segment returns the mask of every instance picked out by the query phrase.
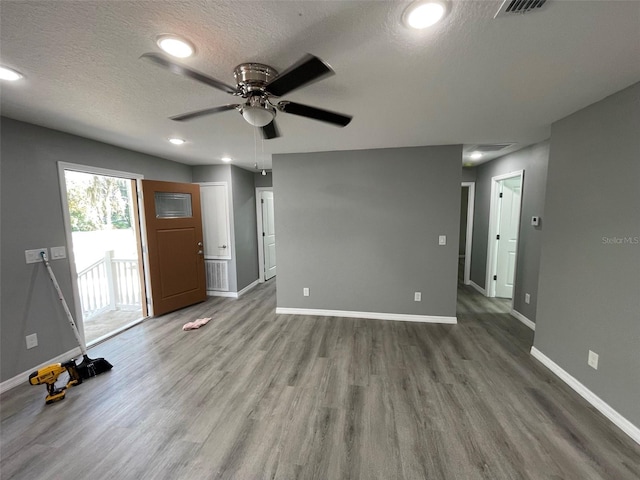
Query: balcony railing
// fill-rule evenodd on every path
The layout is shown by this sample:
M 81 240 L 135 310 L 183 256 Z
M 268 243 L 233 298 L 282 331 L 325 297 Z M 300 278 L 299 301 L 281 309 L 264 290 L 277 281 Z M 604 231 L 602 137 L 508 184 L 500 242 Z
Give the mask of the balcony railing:
M 103 258 L 78 273 L 78 286 L 83 315 L 83 319 L 86 320 L 100 313 L 111 310 L 136 310 L 141 307 L 140 284 L 139 272 L 137 259 L 115 259 L 113 251 L 107 251 Z

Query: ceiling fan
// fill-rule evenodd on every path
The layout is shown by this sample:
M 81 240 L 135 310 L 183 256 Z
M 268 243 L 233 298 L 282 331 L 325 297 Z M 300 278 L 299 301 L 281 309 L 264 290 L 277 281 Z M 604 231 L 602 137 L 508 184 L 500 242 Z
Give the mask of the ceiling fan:
M 282 96 L 297 89 L 334 74 L 332 68 L 316 56 L 308 54 L 280 74 L 272 67 L 258 63 L 242 63 L 235 68 L 233 73 L 236 83 L 234 87 L 205 74 L 175 62 L 165 55 L 157 53 L 144 53 L 141 58 L 167 69 L 174 73 L 190 78 L 246 100 L 244 103 L 223 105 L 191 112 L 171 117 L 174 121 L 187 121 L 207 115 L 232 110 L 238 110 L 249 124 L 261 128 L 264 139 L 272 139 L 280 136 L 275 120 L 276 112 L 281 112 L 305 117 L 343 127 L 349 124 L 351 116 L 285 100 L 274 103 L 271 98 Z

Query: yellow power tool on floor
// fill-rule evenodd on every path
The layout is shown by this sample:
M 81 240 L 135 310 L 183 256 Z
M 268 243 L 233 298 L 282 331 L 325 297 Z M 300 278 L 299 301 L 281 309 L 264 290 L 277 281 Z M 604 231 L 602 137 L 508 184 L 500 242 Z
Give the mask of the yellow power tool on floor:
M 82 384 L 82 378 L 79 373 L 74 359 L 67 362 L 49 365 L 32 373 L 29 377 L 29 384 L 36 385 L 46 384 L 48 393 L 45 399 L 45 404 L 50 404 L 65 398 L 65 392 L 69 387 Z M 58 379 L 63 372 L 68 372 L 69 378 L 67 382 L 64 386 L 58 387 L 55 385 Z

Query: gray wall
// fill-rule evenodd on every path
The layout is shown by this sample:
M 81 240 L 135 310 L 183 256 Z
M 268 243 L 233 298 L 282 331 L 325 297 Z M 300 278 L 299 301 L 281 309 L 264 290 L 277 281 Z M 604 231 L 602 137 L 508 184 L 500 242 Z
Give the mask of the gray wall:
M 231 170 L 233 186 L 233 201 L 234 223 L 237 278 L 237 291 L 241 290 L 255 281 L 259 279 L 257 234 L 256 219 L 256 202 L 254 180 L 254 173 L 232 165 Z
M 538 313 L 534 346 L 541 351 L 634 424 L 640 428 L 640 117 L 640 82 L 553 124 L 540 273 Z M 587 364 L 588 349 L 600 354 L 598 371 L 590 368 Z M 615 243 L 614 237 L 631 239 L 631 243 Z
M 272 187 L 273 180 L 272 171 L 267 171 L 265 176 L 261 175 L 261 172 L 254 172 L 254 183 L 256 188 L 261 187 Z
M 2 117 L 0 121 L 1 189 L 1 298 L 0 317 L 1 337 L 0 381 L 4 381 L 76 347 L 75 341 L 46 272 L 41 264 L 26 264 L 23 250 L 66 245 L 57 165 L 58 161 L 68 162 L 142 174 L 149 179 L 191 182 L 191 167 L 177 163 Z M 69 259 L 64 259 L 51 262 L 66 299 L 74 313 Z M 37 332 L 39 347 L 26 350 L 25 336 Z
M 229 193 L 228 204 L 231 211 L 231 222 L 233 222 L 233 186 L 231 169 L 231 165 L 212 165 L 208 166 L 193 166 L 192 169 L 193 182 L 227 182 Z M 230 291 L 234 292 L 238 291 L 237 272 L 236 260 L 237 256 L 235 248 L 235 229 L 233 223 L 230 226 L 230 235 L 231 243 L 234 247 L 232 250 L 231 259 L 227 261 L 229 287 Z
M 524 181 L 522 191 L 521 218 L 519 236 L 516 273 L 516 282 L 513 295 L 514 309 L 532 321 L 536 321 L 536 312 L 539 264 L 541 243 L 544 227 L 545 192 L 549 151 L 549 142 L 542 142 L 478 166 L 477 170 L 471 269 L 471 280 L 485 289 L 489 221 L 490 209 L 491 177 L 524 169 Z M 542 217 L 541 227 L 532 227 L 529 220 L 535 215 Z M 530 304 L 524 302 L 525 292 L 532 296 Z
M 462 169 L 462 182 L 475 182 L 477 177 L 477 168 L 473 167 L 465 167 L 463 168 Z
M 277 282 L 277 303 L 279 307 L 288 307 L 445 316 L 455 316 L 459 218 L 460 214 L 461 146 L 427 147 L 274 155 L 273 161 L 277 244 L 278 271 Z M 447 246 L 438 246 L 438 235 L 447 235 Z M 414 291 L 422 291 L 422 302 L 413 302 Z M 302 297 L 302 287 L 310 287 L 310 297 Z

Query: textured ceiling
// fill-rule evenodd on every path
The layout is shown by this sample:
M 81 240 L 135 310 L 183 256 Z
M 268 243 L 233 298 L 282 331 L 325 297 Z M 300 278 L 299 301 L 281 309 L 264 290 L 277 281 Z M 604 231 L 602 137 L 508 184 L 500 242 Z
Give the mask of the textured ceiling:
M 272 153 L 320 151 L 461 143 L 467 145 L 517 142 L 517 148 L 549 137 L 550 123 L 640 80 L 640 1 L 572 1 L 550 0 L 542 12 L 492 19 L 502 1 L 453 1 L 446 20 L 423 32 L 410 31 L 399 22 L 407 2 L 371 1 L 187 1 L 1 1 L 0 6 L 0 62 L 24 72 L 24 81 L 3 84 L 0 98 L 3 115 L 189 164 L 218 164 L 222 156 L 231 156 L 235 163 L 250 169 L 255 161 L 270 168 Z M 207 107 L 236 102 L 236 98 L 138 59 L 142 53 L 158 51 L 154 38 L 165 32 L 187 37 L 196 45 L 197 54 L 183 63 L 233 85 L 232 69 L 241 62 L 258 61 L 282 70 L 310 51 L 332 65 L 337 74 L 282 98 L 353 115 L 352 123 L 343 129 L 304 118 L 280 113 L 277 118 L 282 138 L 254 143 L 254 129 L 232 111 L 180 124 L 166 117 Z M 189 142 L 177 148 L 166 141 L 171 135 L 185 138 Z

